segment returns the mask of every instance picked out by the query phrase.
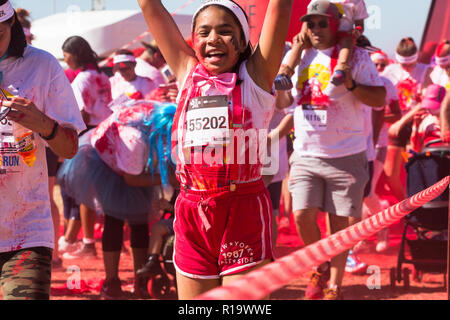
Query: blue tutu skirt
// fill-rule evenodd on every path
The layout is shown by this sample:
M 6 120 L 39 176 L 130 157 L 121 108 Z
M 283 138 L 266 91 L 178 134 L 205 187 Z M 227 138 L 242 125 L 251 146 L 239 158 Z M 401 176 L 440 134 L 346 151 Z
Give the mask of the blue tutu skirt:
M 107 164 L 103 162 L 94 148 L 87 142 L 89 134 L 88 132 L 80 140 L 80 146 L 78 152 L 74 158 L 65 160 L 60 169 L 57 175 L 57 181 L 67 194 L 74 199 L 77 204 L 83 204 L 91 209 L 103 212 L 104 214 L 127 222 L 131 224 L 143 223 L 147 221 L 149 216 L 152 212 L 152 187 L 134 187 L 130 186 L 125 182 L 124 178 L 111 169 Z

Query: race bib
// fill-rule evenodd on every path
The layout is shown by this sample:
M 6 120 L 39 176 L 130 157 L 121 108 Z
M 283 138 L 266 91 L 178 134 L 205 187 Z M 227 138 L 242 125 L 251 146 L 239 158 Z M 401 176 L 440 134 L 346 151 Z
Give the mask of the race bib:
M 227 96 L 209 96 L 205 97 L 197 97 L 190 100 L 187 111 L 185 125 L 186 132 L 184 148 L 199 146 L 212 145 L 219 145 L 228 144 L 230 140 L 230 134 L 228 106 L 229 102 L 228 101 Z
M 295 127 L 302 128 L 307 131 L 325 131 L 327 128 L 327 108 L 323 106 L 319 106 L 307 105 L 306 104 L 300 106 L 295 109 Z
M 17 146 L 11 129 L 11 125 L 6 124 L 7 119 L 3 119 L 0 124 L 0 176 L 5 174 L 18 173 L 22 172 L 23 169 L 20 163 L 21 161 L 20 157 L 17 152 Z

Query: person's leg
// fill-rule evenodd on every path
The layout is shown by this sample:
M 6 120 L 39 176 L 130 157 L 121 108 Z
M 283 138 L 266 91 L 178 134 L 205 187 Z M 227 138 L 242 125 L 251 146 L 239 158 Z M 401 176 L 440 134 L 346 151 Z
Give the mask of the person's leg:
M 77 245 L 76 243 L 78 234 L 81 227 L 81 222 L 79 208 L 74 199 L 69 196 L 66 192 L 64 185 L 61 185 L 60 188 L 64 211 L 64 216 L 65 226 L 64 235 L 59 238 L 58 243 L 58 247 L 61 252 L 71 252 L 77 249 Z
M 167 224 L 171 221 L 174 221 L 169 219 L 167 220 L 162 220 L 152 225 L 150 233 L 149 243 L 148 250 L 148 256 L 147 261 L 143 267 L 136 272 L 137 276 L 150 277 L 161 272 L 162 272 L 161 264 L 160 260 L 160 256 L 162 252 L 165 237 L 169 235 L 171 231 Z
M 102 246 L 105 275 L 105 280 L 104 280 L 101 292 L 101 296 L 106 299 L 114 299 L 122 297 L 123 293 L 119 276 L 119 270 L 120 254 L 123 238 L 123 230 L 124 222 L 106 215 L 105 214 L 104 225 L 104 231 L 102 237 Z
M 68 252 L 63 255 L 64 260 L 65 259 L 90 258 L 95 258 L 97 255 L 95 244 L 94 232 L 95 228 L 96 214 L 95 210 L 93 210 L 82 204 L 79 207 L 80 210 L 81 226 L 83 229 L 83 238 L 81 247 L 75 251 L 70 253 Z
M 296 224 L 296 227 L 300 237 L 305 245 L 306 246 L 320 240 L 321 238 L 321 233 L 319 228 L 317 224 L 317 218 L 318 208 L 311 208 L 307 209 L 298 210 L 294 212 L 294 220 Z
M 3 265 L 0 269 L 0 283 L 2 294 L 4 300 L 48 300 L 50 296 L 51 272 L 51 268 L 52 250 L 48 248 L 40 247 L 29 248 L 12 252 L 0 253 L 0 261 L 4 261 Z
M 386 159 L 384 166 L 384 170 L 386 178 L 386 181 L 393 195 L 399 203 L 406 198 L 406 194 L 405 189 L 402 183 L 400 178 L 401 168 L 403 162 L 403 158 L 402 154 L 405 150 L 405 148 L 392 145 L 388 145 Z
M 347 258 L 348 252 L 347 250 L 331 259 L 330 279 L 329 284 L 329 288 L 337 287 L 341 287 L 344 275 L 346 262 Z M 328 214 L 328 227 L 331 234 L 333 234 L 350 226 L 350 222 L 348 217 L 343 217 L 337 216 L 333 214 Z
M 221 285 L 220 279 L 196 279 L 187 277 L 178 272 L 177 271 L 176 278 L 177 286 L 178 300 L 192 300 L 201 294 L 206 292 L 217 287 Z
M 134 282 L 134 292 L 138 298 L 142 298 L 145 299 L 150 297 L 148 291 L 147 286 L 147 282 L 148 282 L 146 277 L 140 277 L 137 273 L 145 264 L 147 259 L 147 255 L 149 243 L 149 230 L 148 223 L 146 222 L 142 224 L 129 224 L 130 230 L 130 240 L 131 252 L 133 260 L 133 264 L 135 277 Z
M 331 82 L 335 85 L 338 86 L 344 83 L 345 79 L 345 70 L 349 68 L 350 64 L 350 60 L 353 52 L 353 46 L 354 44 L 353 37 L 349 34 L 342 33 L 340 37 L 339 42 L 341 48 L 338 55 L 338 59 L 336 68 L 332 76 Z
M 80 208 L 81 223 L 82 225 L 83 231 L 84 237 L 83 235 L 83 240 L 89 242 L 87 243 L 91 243 L 95 242 L 94 232 L 95 228 L 96 215 L 96 211 L 87 207 L 81 203 Z
M 229 284 L 232 282 L 237 280 L 241 278 L 248 273 L 253 271 L 264 266 L 273 262 L 272 260 L 266 260 L 257 265 L 253 268 L 241 273 L 227 276 L 224 276 L 222 279 L 222 285 L 224 286 Z M 270 294 L 264 297 L 258 297 L 258 299 L 263 300 L 269 300 L 270 298 Z
M 276 248 L 277 243 L 278 231 L 277 217 L 281 216 L 280 215 L 280 204 L 282 185 L 282 181 L 278 181 L 278 182 L 271 183 L 267 188 L 269 192 L 273 210 L 272 221 L 272 230 L 273 248 Z
M 56 262 L 59 258 L 58 242 L 60 229 L 60 218 L 59 211 L 54 199 L 54 194 L 55 176 L 49 176 L 48 180 L 51 211 L 52 219 L 54 227 L 54 231 L 55 247 L 53 251 L 53 256 L 52 260 Z

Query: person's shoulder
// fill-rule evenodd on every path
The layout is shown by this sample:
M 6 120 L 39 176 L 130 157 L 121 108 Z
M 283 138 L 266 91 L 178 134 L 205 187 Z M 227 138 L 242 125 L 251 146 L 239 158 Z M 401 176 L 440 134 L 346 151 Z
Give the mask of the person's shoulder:
M 56 57 L 55 57 L 50 53 L 42 49 L 34 47 L 30 45 L 27 45 L 24 52 L 24 59 L 25 61 L 29 61 L 35 63 L 37 63 L 37 66 L 45 67 L 46 69 L 50 65 L 54 67 L 62 68 L 59 62 Z

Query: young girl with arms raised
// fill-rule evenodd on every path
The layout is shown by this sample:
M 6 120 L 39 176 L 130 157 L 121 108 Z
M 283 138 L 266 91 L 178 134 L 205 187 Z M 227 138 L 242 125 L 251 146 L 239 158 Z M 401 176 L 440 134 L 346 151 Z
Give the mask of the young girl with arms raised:
M 194 15 L 192 27 L 193 50 L 185 41 L 170 15 L 159 0 L 138 0 L 151 31 L 168 64 L 181 84 L 181 93 L 177 110 L 174 120 L 172 140 L 177 142 L 177 177 L 181 185 L 181 191 L 175 206 L 176 215 L 174 225 L 175 234 L 174 261 L 177 271 L 178 294 L 180 299 L 191 299 L 208 290 L 231 281 L 243 273 L 272 261 L 271 217 L 272 213 L 269 197 L 261 178 L 262 164 L 238 163 L 234 161 L 213 161 L 207 164 L 205 158 L 198 161 L 198 156 L 206 155 L 207 148 L 227 145 L 226 135 L 241 130 L 267 130 L 273 112 L 275 98 L 272 90 L 273 82 L 279 70 L 289 26 L 292 0 L 270 0 L 265 20 L 255 51 L 251 48 L 248 20 L 243 10 L 234 2 L 227 0 L 212 0 L 204 2 Z M 249 154 L 248 144 L 236 150 L 241 154 Z M 219 118 L 221 126 L 213 126 Z

